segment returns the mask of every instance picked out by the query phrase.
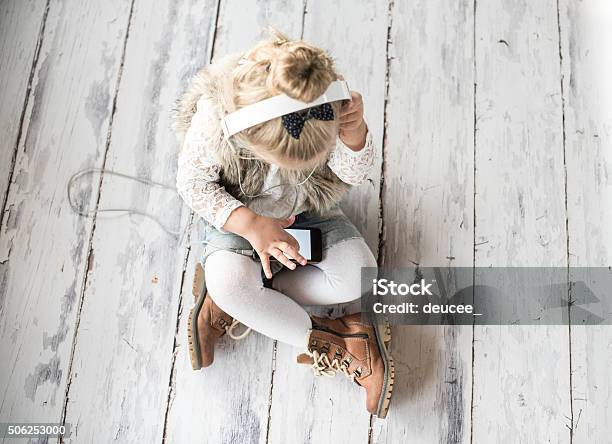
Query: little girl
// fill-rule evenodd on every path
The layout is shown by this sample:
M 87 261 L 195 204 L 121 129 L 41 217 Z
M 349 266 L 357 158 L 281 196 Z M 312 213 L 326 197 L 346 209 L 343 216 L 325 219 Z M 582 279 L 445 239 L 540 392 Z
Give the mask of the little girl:
M 200 71 L 177 105 L 174 127 L 182 143 L 177 179 L 177 190 L 188 205 L 209 224 L 202 261 L 206 288 L 201 292 L 189 319 L 190 351 L 194 369 L 208 366 L 213 362 L 215 341 L 226 332 L 233 336 L 232 329 L 239 322 L 271 338 L 306 349 L 297 362 L 310 364 L 316 373 L 331 376 L 340 371 L 365 388 L 367 409 L 379 417 L 386 416 L 393 383 L 393 365 L 387 349 L 390 336 L 389 328 L 363 322 L 360 313 L 333 320 L 309 316 L 302 305 L 324 305 L 348 302 L 361 298 L 361 267 L 376 267 L 376 261 L 359 232 L 339 208 L 338 204 L 349 185 L 363 184 L 372 168 L 376 150 L 364 119 L 361 95 L 351 91 L 351 101 L 336 101 L 270 120 L 246 129 L 228 139 L 224 137 L 220 121 L 225 115 L 273 96 L 284 95 L 305 103 L 313 102 L 324 93 L 333 81 L 340 79 L 332 60 L 324 51 L 302 41 L 293 41 L 273 30 L 270 39 L 260 42 L 247 52 L 228 56 Z M 323 260 L 309 265 L 300 253 L 297 241 L 285 231 L 287 227 L 320 229 L 323 237 Z

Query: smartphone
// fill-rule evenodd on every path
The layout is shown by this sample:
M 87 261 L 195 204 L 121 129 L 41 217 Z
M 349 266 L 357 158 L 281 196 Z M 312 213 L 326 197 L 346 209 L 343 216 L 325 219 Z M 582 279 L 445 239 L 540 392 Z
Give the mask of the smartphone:
M 310 263 L 316 263 L 322 261 L 322 235 L 320 230 L 315 228 L 307 229 L 288 228 L 284 230 L 295 238 L 299 244 L 299 253 Z M 290 255 L 285 254 L 290 259 L 294 260 Z

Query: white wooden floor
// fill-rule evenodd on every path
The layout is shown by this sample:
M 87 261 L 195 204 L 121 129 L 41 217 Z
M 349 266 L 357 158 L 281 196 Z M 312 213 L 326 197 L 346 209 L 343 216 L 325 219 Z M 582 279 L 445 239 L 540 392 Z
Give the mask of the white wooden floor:
M 356 1 L 120 0 L 5 0 L 0 3 L 0 199 L 2 203 L 0 241 L 0 422 L 61 421 L 73 425 L 71 442 L 120 443 L 304 443 L 612 443 L 612 327 L 396 327 L 392 351 L 397 365 L 396 391 L 387 421 L 373 420 L 364 410 L 364 395 L 346 380 L 314 380 L 309 370 L 293 363 L 297 350 L 255 334 L 239 344 L 223 340 L 213 368 L 193 373 L 187 353 L 186 326 L 193 266 L 199 254 L 199 223 L 193 223 L 188 237 L 179 242 L 142 218 L 80 218 L 70 210 L 64 189 L 71 174 L 85 167 L 102 167 L 173 183 L 178 149 L 167 123 L 172 103 L 197 68 L 226 53 L 247 48 L 267 23 L 331 49 L 352 88 L 364 93 L 368 123 L 382 150 L 372 182 L 351 192 L 345 206 L 383 265 L 612 266 L 612 8 L 607 0 L 500 0 Z M 193 218 L 172 192 L 146 189 L 117 178 L 90 176 L 78 197 L 100 207 L 130 205 L 159 215 L 169 227 L 187 226 Z

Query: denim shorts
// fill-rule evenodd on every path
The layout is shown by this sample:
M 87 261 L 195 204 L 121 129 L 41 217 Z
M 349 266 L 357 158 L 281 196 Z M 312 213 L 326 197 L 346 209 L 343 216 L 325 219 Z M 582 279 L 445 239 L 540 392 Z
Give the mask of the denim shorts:
M 323 260 L 325 257 L 325 251 L 332 246 L 350 239 L 359 239 L 363 236 L 338 206 L 336 206 L 328 212 L 325 216 L 321 216 L 307 212 L 297 215 L 294 224 L 289 228 L 316 228 L 320 230 L 322 234 L 322 238 Z M 226 250 L 252 257 L 254 261 L 258 261 L 252 247 L 248 241 L 241 236 L 231 233 L 223 233 L 208 224 L 206 228 L 203 242 L 204 248 L 201 259 L 203 265 L 207 257 L 215 251 Z M 274 275 L 283 269 L 283 265 L 275 261 L 270 263 Z

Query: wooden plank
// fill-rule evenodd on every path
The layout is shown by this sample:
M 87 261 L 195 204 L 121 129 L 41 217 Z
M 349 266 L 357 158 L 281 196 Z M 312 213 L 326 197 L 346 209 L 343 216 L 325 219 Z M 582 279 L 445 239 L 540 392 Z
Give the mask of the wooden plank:
M 129 5 L 118 1 L 101 2 L 53 1 L 50 6 L 43 40 L 16 160 L 14 180 L 9 193 L 0 239 L 0 302 L 0 348 L 4 364 L 0 368 L 3 391 L 0 413 L 1 421 L 59 421 L 62 411 L 75 322 L 87 261 L 88 243 L 92 222 L 72 213 L 66 198 L 66 184 L 72 173 L 85 167 L 101 165 L 106 145 L 106 138 L 116 81 L 128 19 Z M 97 181 L 85 179 L 78 196 L 86 202 L 96 201 Z
M 193 302 L 191 291 L 194 267 L 201 251 L 198 244 L 204 233 L 203 228 L 193 232 L 192 248 L 187 265 L 183 290 L 183 307 L 181 311 L 179 331 L 176 339 L 177 345 L 175 369 L 172 379 L 172 395 L 170 401 L 165 438 L 165 442 L 173 443 L 194 442 L 214 443 L 227 442 L 266 442 L 268 423 L 270 385 L 272 377 L 274 344 L 269 338 L 253 332 L 241 341 L 235 341 L 227 337 L 221 338 L 216 347 L 214 364 L 210 367 L 197 371 L 192 371 L 187 342 L 187 317 Z
M 97 218 L 91 249 L 87 279 L 76 342 L 66 410 L 66 422 L 74 425 L 76 436 L 83 442 L 154 442 L 162 439 L 167 405 L 179 300 L 187 246 L 164 232 L 152 221 L 140 217 L 124 218 L 101 216 Z M 145 1 L 135 1 L 116 106 L 111 138 L 105 166 L 109 169 L 174 185 L 178 153 L 175 137 L 169 126 L 171 110 L 189 75 L 208 60 L 216 16 L 216 1 L 170 0 Z M 173 229 L 186 225 L 188 215 L 175 191 L 156 189 L 105 174 L 101 190 L 100 207 L 134 208 L 158 216 L 163 224 Z
M 605 0 L 580 3 L 560 1 L 560 29 L 562 41 L 563 94 L 565 105 L 565 117 L 568 221 L 570 266 L 591 267 L 608 267 L 612 265 L 612 194 L 612 182 L 606 176 L 606 171 L 612 171 L 612 88 L 609 81 L 612 75 L 612 54 L 609 50 L 612 44 L 612 5 Z M 612 325 L 599 326 L 571 326 L 572 366 L 573 424 L 574 443 L 605 442 L 609 440 L 609 422 L 612 417 L 612 382 L 610 376 L 610 365 L 612 361 Z
M 368 438 L 369 415 L 365 409 L 365 397 L 363 391 L 345 378 L 338 376 L 332 380 L 328 378 L 314 378 L 310 368 L 295 364 L 296 355 L 304 351 L 285 344 L 278 344 L 270 423 L 270 442 L 366 442 Z M 366 118 L 377 147 L 382 147 L 386 64 L 385 53 L 387 30 L 388 2 L 377 2 L 369 7 L 354 7 L 354 2 L 346 1 L 336 2 L 308 2 L 305 16 L 303 38 L 328 50 L 336 61 L 338 70 L 345 76 L 351 89 L 360 91 L 364 98 Z M 345 199 L 343 206 L 347 214 L 362 232 L 375 255 L 378 249 L 380 164 L 381 159 L 379 154 L 369 183 L 353 188 Z M 333 30 L 333 38 L 329 38 L 330 34 L 320 30 Z M 338 307 L 337 313 L 341 313 L 342 307 Z
M 3 147 L 0 151 L 0 209 L 4 208 L 18 144 L 19 135 L 25 110 L 25 102 L 29 95 L 28 91 L 37 59 L 44 28 L 46 6 L 45 2 L 34 0 L 23 1 L 15 0 L 0 2 L 0 40 L 2 44 L 0 52 L 0 132 L 3 142 Z
M 191 368 L 187 343 L 187 316 L 192 305 L 191 292 L 192 270 L 201 253 L 201 248 L 197 243 L 203 236 L 195 231 L 192 235 L 193 247 L 190 251 L 183 291 L 183 306 L 177 338 L 177 357 L 172 381 L 173 391 L 167 423 L 166 438 L 168 442 L 266 442 L 268 435 L 268 421 L 270 402 L 271 382 L 273 375 L 274 344 L 272 340 L 254 332 L 238 343 L 226 337 L 222 338 L 216 350 L 215 361 L 211 367 L 195 372 Z M 290 5 L 280 0 L 262 3 L 231 1 L 221 2 L 214 48 L 214 59 L 229 53 L 248 49 L 262 36 L 261 31 L 269 23 L 291 36 L 299 36 L 301 32 L 302 14 L 302 3 Z M 293 365 L 293 363 L 280 363 L 276 366 Z
M 304 24 L 303 39 L 326 49 L 334 58 L 337 68 L 345 77 L 351 90 L 356 90 L 363 95 L 365 119 L 374 138 L 374 144 L 382 150 L 384 123 L 384 104 L 386 69 L 386 48 L 388 13 L 388 2 L 384 1 L 373 4 L 369 3 L 356 7 L 355 2 L 344 0 L 333 2 L 313 2 L 307 6 Z M 382 158 L 379 151 L 368 182 L 362 186 L 352 187 L 343 201 L 343 210 L 361 232 L 372 251 L 377 256 L 380 219 L 379 211 L 380 173 Z M 329 33 L 321 32 L 322 29 L 333 30 L 332 39 Z
M 389 267 L 471 266 L 473 262 L 473 49 L 473 12 L 471 3 L 437 0 L 432 2 L 395 2 L 391 23 L 386 145 L 384 154 L 382 264 Z M 374 442 L 470 442 L 470 411 L 472 326 L 404 326 L 393 328 L 392 352 L 396 365 L 395 393 L 388 419 L 374 423 Z M 450 290 L 454 285 L 450 280 L 444 284 Z
M 475 263 L 477 267 L 500 266 L 567 267 L 562 122 L 557 15 L 555 0 L 509 4 L 501 1 L 477 2 L 475 27 L 476 67 L 476 126 Z M 473 442 L 501 442 L 511 436 L 515 442 L 568 442 L 570 418 L 568 326 L 479 326 L 475 328 L 474 349 Z

